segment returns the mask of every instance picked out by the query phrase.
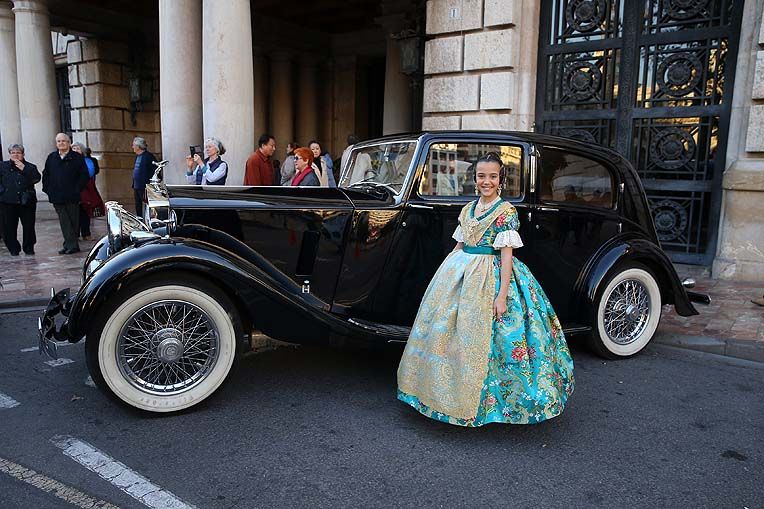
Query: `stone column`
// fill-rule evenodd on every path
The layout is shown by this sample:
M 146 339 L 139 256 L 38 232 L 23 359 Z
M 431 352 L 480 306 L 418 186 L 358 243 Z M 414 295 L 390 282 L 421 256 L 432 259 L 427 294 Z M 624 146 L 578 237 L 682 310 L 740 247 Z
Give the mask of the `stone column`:
M 18 77 L 19 103 L 22 136 L 26 150 L 26 158 L 41 168 L 48 154 L 55 149 L 55 135 L 60 129 L 60 123 L 53 56 L 51 41 L 49 15 L 46 3 L 40 0 L 16 0 L 14 4 L 16 39 L 16 60 Z
M 11 1 L 0 1 L 0 62 L 3 62 L 3 77 L 0 81 L 0 143 L 2 143 L 3 153 L 0 159 L 7 159 L 7 147 L 13 143 L 21 143 L 22 139 L 17 80 L 15 39 L 14 18 Z
M 318 139 L 319 129 L 318 122 L 320 113 L 319 112 L 317 100 L 317 84 L 316 77 L 317 67 L 314 57 L 308 55 L 301 59 L 298 87 L 298 100 L 296 109 L 300 114 L 296 127 L 297 141 L 301 144 L 305 145 L 312 139 Z M 313 114 L 303 114 L 303 112 L 312 112 Z M 318 141 L 325 143 L 322 139 Z
M 723 194 L 717 251 L 712 268 L 712 277 L 721 279 L 764 282 L 764 230 L 761 225 L 764 214 L 764 21 L 762 0 L 745 0 L 743 17 L 740 30 L 740 46 L 738 52 L 729 126 L 727 153 L 723 178 Z
M 384 97 L 383 130 L 384 135 L 406 132 L 410 132 L 412 128 L 411 122 L 412 92 L 409 78 L 401 72 L 401 55 L 399 43 L 396 39 L 388 36 L 387 41 Z
M 291 56 L 288 52 L 278 51 L 271 54 L 271 82 L 270 93 L 271 101 L 270 106 L 271 124 L 277 145 L 277 154 L 281 154 L 286 144 L 294 138 L 294 116 L 292 86 L 292 69 Z M 313 116 L 315 112 L 307 112 L 301 110 L 299 122 L 305 121 L 305 116 L 309 114 Z M 307 143 L 307 141 L 297 140 L 301 143 Z
M 268 82 L 269 80 L 267 59 L 260 48 L 254 48 L 253 64 L 254 68 L 254 144 L 256 147 L 259 136 L 265 133 L 269 130 L 268 121 Z
M 228 151 L 223 157 L 229 164 L 228 185 L 242 185 L 246 158 L 253 152 L 254 112 L 253 64 L 250 0 L 230 0 L 223 2 L 212 0 L 203 0 L 203 22 L 202 43 L 203 66 L 202 83 L 204 136 L 219 138 Z
M 171 163 L 166 167 L 165 182 L 172 184 L 186 183 L 185 174 L 185 158 L 189 153 L 189 146 L 203 143 L 202 88 L 202 41 L 200 35 L 202 24 L 201 0 L 159 0 L 160 104 L 161 117 L 162 157 Z

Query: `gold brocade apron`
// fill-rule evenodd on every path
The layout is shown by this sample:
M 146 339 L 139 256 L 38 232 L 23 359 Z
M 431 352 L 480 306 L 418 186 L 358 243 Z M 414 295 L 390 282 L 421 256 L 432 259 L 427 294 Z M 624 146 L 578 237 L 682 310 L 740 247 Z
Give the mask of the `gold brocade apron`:
M 493 252 L 489 246 L 474 248 L 485 232 L 499 215 L 512 206 L 502 201 L 497 207 L 479 219 L 472 217 L 472 203 L 463 209 L 459 218 L 467 250 L 451 253 L 441 265 L 427 289 L 418 313 L 398 370 L 398 389 L 407 394 L 416 396 L 420 402 L 439 412 L 455 418 L 468 420 L 476 418 L 483 386 L 487 373 L 493 329 L 493 307 L 496 281 Z

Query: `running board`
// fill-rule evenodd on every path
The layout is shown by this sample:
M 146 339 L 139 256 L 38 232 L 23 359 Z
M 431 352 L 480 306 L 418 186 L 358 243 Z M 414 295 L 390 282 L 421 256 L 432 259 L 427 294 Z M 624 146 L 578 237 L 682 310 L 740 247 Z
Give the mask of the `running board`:
M 368 332 L 388 338 L 388 342 L 400 342 L 405 343 L 409 336 L 411 329 L 410 327 L 386 324 L 379 323 L 355 318 L 351 318 L 347 321 L 353 325 L 361 328 Z
M 591 333 L 593 327 L 576 324 L 571 324 L 570 327 L 563 328 L 564 335 L 568 336 L 582 334 L 586 334 Z

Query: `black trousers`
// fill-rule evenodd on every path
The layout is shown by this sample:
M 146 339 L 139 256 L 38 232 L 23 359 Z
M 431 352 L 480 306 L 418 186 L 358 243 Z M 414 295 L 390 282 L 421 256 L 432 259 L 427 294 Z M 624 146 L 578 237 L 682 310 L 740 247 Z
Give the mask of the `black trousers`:
M 134 194 L 136 215 L 140 218 L 144 217 L 143 216 L 143 209 L 145 194 L 145 189 L 134 189 Z
M 90 225 L 90 217 L 84 207 L 80 204 L 79 211 L 79 233 L 81 237 L 91 236 Z
M 18 254 L 23 248 L 24 252 L 33 253 L 36 240 L 36 236 L 34 227 L 36 212 L 36 203 L 27 205 L 2 203 L 3 229 L 3 236 L 7 249 L 12 253 Z M 19 220 L 22 225 L 22 244 L 19 244 L 17 237 L 17 231 Z
M 72 250 L 79 249 L 78 239 L 79 231 L 79 210 L 80 206 L 79 202 L 72 202 L 74 203 L 53 204 L 59 219 L 60 225 L 64 239 L 63 248 L 67 250 Z

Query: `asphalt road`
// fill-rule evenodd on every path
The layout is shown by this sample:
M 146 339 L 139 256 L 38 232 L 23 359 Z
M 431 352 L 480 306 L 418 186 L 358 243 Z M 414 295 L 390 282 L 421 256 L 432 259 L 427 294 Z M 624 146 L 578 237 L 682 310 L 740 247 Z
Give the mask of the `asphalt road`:
M 536 426 L 491 425 L 478 429 L 463 429 L 428 420 L 395 400 L 395 374 L 400 350 L 376 353 L 308 348 L 290 348 L 244 357 L 241 367 L 223 390 L 202 406 L 177 416 L 153 417 L 119 406 L 87 384 L 83 344 L 60 348 L 60 355 L 74 361 L 54 368 L 43 362 L 48 359 L 22 349 L 36 346 L 35 314 L 0 314 L 0 393 L 18 402 L 18 406 L 0 409 L 0 507 L 72 507 L 66 500 L 109 503 L 122 507 L 146 506 L 66 454 L 54 442 L 63 436 L 93 447 L 188 505 L 199 507 L 625 507 L 764 507 L 764 365 L 656 346 L 628 361 L 606 362 L 574 347 L 577 388 L 564 415 Z M 19 473 L 20 466 L 40 474 Z M 55 480 L 66 488 L 53 489 Z

